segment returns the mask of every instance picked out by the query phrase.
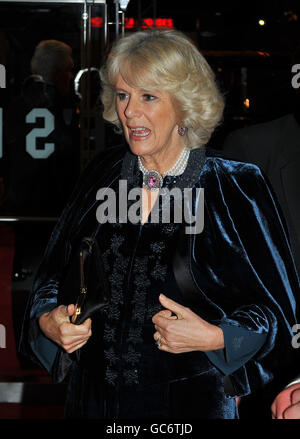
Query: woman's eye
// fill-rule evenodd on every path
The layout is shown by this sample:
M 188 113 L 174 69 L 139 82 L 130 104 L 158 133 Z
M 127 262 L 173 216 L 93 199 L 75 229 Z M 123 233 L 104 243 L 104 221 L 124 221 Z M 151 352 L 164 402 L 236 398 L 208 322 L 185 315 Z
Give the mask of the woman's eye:
M 116 94 L 118 95 L 117 96 L 120 101 L 125 100 L 127 96 L 127 94 L 125 93 L 120 92 Z
M 156 99 L 156 97 L 150 94 L 144 94 L 143 96 L 146 101 L 152 101 Z

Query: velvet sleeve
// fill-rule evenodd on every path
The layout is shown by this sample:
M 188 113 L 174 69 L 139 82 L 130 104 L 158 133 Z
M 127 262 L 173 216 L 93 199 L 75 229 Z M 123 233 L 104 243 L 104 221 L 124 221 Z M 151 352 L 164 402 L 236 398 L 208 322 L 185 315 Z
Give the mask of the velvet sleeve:
M 196 280 L 214 317 L 214 323 L 224 329 L 225 341 L 225 349 L 216 356 L 214 352 L 207 354 L 215 365 L 219 365 L 224 374 L 231 374 L 237 371 L 245 377 L 241 394 L 247 394 L 252 389 L 266 384 L 282 371 L 294 373 L 293 359 L 299 358 L 299 354 L 292 346 L 292 326 L 297 322 L 296 305 L 299 301 L 299 283 L 286 231 L 286 227 L 281 211 L 269 182 L 257 166 L 250 164 L 218 159 L 210 160 L 203 172 L 202 185 L 205 189 L 205 217 L 204 232 L 196 238 L 193 250 L 193 258 L 197 263 Z M 241 371 L 244 365 L 253 370 L 251 380 L 245 369 Z
M 35 277 L 30 297 L 27 304 L 25 315 L 23 323 L 19 347 L 20 354 L 27 356 L 33 361 L 49 370 L 52 364 L 52 358 L 54 354 L 54 343 L 45 337 L 39 326 L 38 319 L 43 313 L 51 311 L 57 306 L 57 297 L 60 277 L 64 266 L 64 256 L 68 243 L 66 226 L 72 210 L 72 201 L 70 200 L 56 226 L 53 232 Z
M 50 311 L 56 307 L 59 288 L 60 283 L 72 251 L 72 242 L 81 229 L 83 221 L 87 219 L 87 215 L 90 211 L 92 228 L 95 228 L 96 221 L 95 212 L 91 207 L 96 201 L 96 193 L 99 187 L 110 185 L 106 179 L 110 178 L 124 153 L 124 148 L 116 147 L 98 155 L 90 162 L 83 172 L 51 236 L 34 280 L 32 292 L 27 305 L 21 335 L 19 348 L 20 352 L 47 369 L 51 367 L 55 351 L 53 342 L 45 337 L 39 327 L 38 318 L 43 312 Z M 41 356 L 37 352 L 41 352 Z
M 60 278 L 65 265 L 64 258 L 69 244 L 68 240 L 67 225 L 70 224 L 70 218 L 73 208 L 73 204 L 76 205 L 75 196 L 65 208 L 52 234 L 34 280 L 31 295 L 27 304 L 21 335 L 19 349 L 22 354 L 27 356 L 33 361 L 50 370 L 56 350 L 57 346 L 43 334 L 39 326 L 38 319 L 43 313 L 51 311 L 57 306 L 57 298 Z
M 267 337 L 266 333 L 260 333 L 241 327 L 234 326 L 227 324 L 217 325 L 222 329 L 224 336 L 224 340 L 225 348 L 206 352 L 206 354 L 209 359 L 218 369 L 222 371 L 224 375 L 229 375 L 236 370 L 237 370 L 255 355 L 262 347 L 265 342 Z
M 36 312 L 34 316 L 31 316 L 30 322 L 29 343 L 31 350 L 42 366 L 49 372 L 51 371 L 58 349 L 58 345 L 45 336 L 40 328 L 39 323 L 39 317 L 43 314 L 51 311 L 56 307 L 56 303 L 50 303 L 40 307 Z

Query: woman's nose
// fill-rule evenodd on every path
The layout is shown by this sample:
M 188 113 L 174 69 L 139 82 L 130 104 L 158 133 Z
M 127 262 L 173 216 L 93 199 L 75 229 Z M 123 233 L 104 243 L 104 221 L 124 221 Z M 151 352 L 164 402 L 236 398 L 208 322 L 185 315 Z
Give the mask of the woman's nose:
M 138 117 L 141 113 L 140 105 L 139 104 L 138 100 L 131 96 L 129 100 L 128 101 L 125 111 L 125 116 L 128 118 Z

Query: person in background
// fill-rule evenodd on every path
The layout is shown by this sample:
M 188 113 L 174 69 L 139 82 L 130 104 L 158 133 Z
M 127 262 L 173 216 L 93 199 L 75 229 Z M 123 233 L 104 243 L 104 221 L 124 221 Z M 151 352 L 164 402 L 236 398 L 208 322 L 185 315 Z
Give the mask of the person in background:
M 78 121 L 76 112 L 78 103 L 72 89 L 72 70 L 74 66 L 71 47 L 63 42 L 54 40 L 47 40 L 38 43 L 31 60 L 31 75 L 23 82 L 21 94 L 11 102 L 5 115 L 3 166 L 4 171 L 4 197 L 2 207 L 2 214 L 26 216 L 59 216 L 79 176 L 79 134 Z
M 295 88 L 291 94 L 293 111 L 277 119 L 243 128 L 230 133 L 224 142 L 223 151 L 234 159 L 256 164 L 264 171 L 270 181 L 283 213 L 298 274 L 300 277 L 300 144 L 300 88 Z M 297 380 L 292 382 L 276 396 L 272 405 L 272 418 L 300 418 L 300 385 Z M 242 399 L 240 406 L 240 412 L 250 417 L 252 412 L 256 417 L 258 400 L 254 398 L 250 405 Z M 299 49 L 294 53 L 293 60 L 294 64 L 299 64 L 300 52 Z M 259 399 L 263 399 L 263 393 Z
M 300 277 L 300 163 L 300 88 L 292 90 L 291 97 L 293 111 L 277 119 L 254 125 L 234 131 L 228 135 L 224 142 L 222 150 L 235 159 L 256 164 L 262 169 L 269 179 L 277 197 L 286 221 L 295 262 L 298 274 Z M 293 59 L 295 64 L 300 63 L 300 49 L 294 53 Z
M 4 137 L 2 166 L 3 172 L 4 190 L 0 213 L 5 216 L 36 217 L 49 217 L 54 219 L 60 215 L 74 187 L 80 172 L 80 154 L 78 114 L 77 115 L 78 101 L 72 86 L 74 61 L 72 57 L 72 48 L 64 42 L 53 40 L 40 41 L 35 49 L 31 61 L 31 75 L 23 81 L 21 95 L 12 100 L 4 114 Z M 28 271 L 26 259 L 28 254 L 28 248 L 36 247 L 37 255 L 45 247 L 54 223 L 28 223 L 14 223 L 15 240 L 14 279 L 21 280 Z

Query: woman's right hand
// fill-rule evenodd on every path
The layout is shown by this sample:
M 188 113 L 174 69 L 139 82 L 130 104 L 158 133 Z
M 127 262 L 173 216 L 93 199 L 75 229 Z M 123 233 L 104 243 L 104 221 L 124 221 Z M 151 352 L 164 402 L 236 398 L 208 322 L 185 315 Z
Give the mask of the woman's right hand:
M 89 318 L 83 323 L 79 325 L 71 324 L 69 317 L 73 315 L 75 308 L 73 304 L 67 306 L 61 305 L 51 311 L 44 314 L 39 318 L 39 324 L 41 329 L 47 337 L 62 347 L 67 353 L 71 353 L 85 345 L 92 333 L 91 330 L 91 319 Z

